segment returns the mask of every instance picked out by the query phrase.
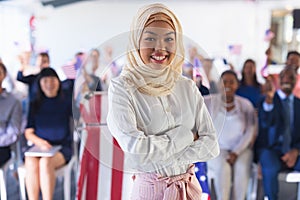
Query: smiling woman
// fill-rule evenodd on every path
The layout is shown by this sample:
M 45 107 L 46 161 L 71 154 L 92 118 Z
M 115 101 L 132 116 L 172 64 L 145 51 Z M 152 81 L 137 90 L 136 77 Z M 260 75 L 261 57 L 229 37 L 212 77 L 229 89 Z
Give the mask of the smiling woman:
M 53 199 L 53 195 L 55 186 L 55 169 L 56 169 L 66 164 L 70 160 L 72 155 L 70 126 L 72 110 L 71 97 L 62 91 L 61 87 L 61 83 L 57 74 L 54 69 L 48 67 L 41 70 L 41 71 L 38 77 L 38 89 L 36 98 L 30 105 L 27 126 L 25 130 L 25 138 L 30 141 L 39 148 L 48 150 L 55 145 L 61 145 L 62 147 L 53 157 L 41 156 L 33 157 L 25 155 L 26 180 L 26 187 L 29 199 L 38 199 L 39 195 L 39 190 L 41 189 L 43 199 Z
M 57 95 L 59 88 L 59 81 L 56 77 L 50 76 L 49 77 L 45 77 L 40 80 L 40 85 L 42 90 L 45 94 L 46 96 L 50 98 L 53 97 L 57 96 Z
M 128 64 L 124 67 L 120 76 L 112 80 L 109 89 L 109 111 L 107 121 L 109 129 L 125 153 L 125 169 L 129 169 L 135 172 L 134 184 L 131 196 L 133 200 L 143 199 L 147 200 L 160 199 L 191 200 L 201 199 L 201 188 L 195 176 L 193 162 L 206 161 L 217 156 L 219 152 L 216 134 L 209 114 L 197 87 L 193 81 L 182 76 L 182 67 L 184 56 L 181 25 L 175 15 L 168 8 L 161 4 L 154 4 L 145 7 L 140 10 L 132 25 L 129 49 L 127 53 Z
M 140 44 L 140 54 L 143 62 L 153 69 L 161 69 L 169 65 L 174 56 L 175 50 L 176 49 L 175 42 L 175 31 L 170 24 L 164 21 L 154 21 L 146 26 L 141 37 Z
M 214 94 L 205 96 L 205 102 L 213 119 L 213 122 L 217 131 L 220 148 L 220 154 L 218 157 L 207 162 L 208 166 L 208 176 L 214 179 L 214 183 L 216 193 L 219 199 L 225 200 L 234 199 L 245 199 L 248 185 L 253 153 L 251 146 L 251 142 L 255 136 L 255 122 L 256 124 L 254 109 L 250 101 L 235 94 L 238 87 L 238 79 L 236 73 L 230 70 L 222 72 L 219 82 L 219 88 L 220 94 Z

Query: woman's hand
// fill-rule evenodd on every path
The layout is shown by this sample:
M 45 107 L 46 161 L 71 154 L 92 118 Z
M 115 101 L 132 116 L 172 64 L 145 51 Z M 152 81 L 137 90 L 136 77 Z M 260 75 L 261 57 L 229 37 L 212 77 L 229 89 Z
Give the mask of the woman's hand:
M 26 129 L 25 130 L 25 138 L 29 141 L 30 141 L 35 145 L 39 147 L 43 150 L 47 150 L 51 148 L 53 146 L 45 140 L 39 137 L 35 134 L 35 130 L 32 128 L 28 128 Z
M 193 132 L 194 136 L 194 141 L 198 140 L 199 138 L 199 136 L 197 132 Z
M 271 80 L 267 79 L 267 80 L 264 86 L 265 88 L 266 98 L 265 102 L 266 100 L 266 103 L 271 104 L 273 103 L 273 98 L 275 94 L 276 90 Z
M 41 139 L 36 143 L 34 144 L 36 145 L 42 149 L 43 150 L 48 150 L 53 147 L 52 146 L 52 145 L 45 140 Z
M 228 155 L 227 161 L 230 165 L 234 165 L 235 162 L 238 156 L 236 153 L 232 152 L 231 151 Z

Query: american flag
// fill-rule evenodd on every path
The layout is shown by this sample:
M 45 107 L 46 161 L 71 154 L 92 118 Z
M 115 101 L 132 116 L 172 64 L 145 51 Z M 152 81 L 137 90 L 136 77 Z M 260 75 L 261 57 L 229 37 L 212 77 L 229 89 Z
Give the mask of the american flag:
M 133 182 L 132 178 L 133 174 L 124 172 L 123 168 L 124 160 L 124 155 L 117 142 L 110 133 L 106 124 L 106 119 L 108 108 L 107 94 L 102 92 L 93 95 L 89 100 L 85 99 L 83 100 L 80 108 L 82 117 L 86 123 L 85 131 L 82 135 L 80 158 L 80 168 L 78 178 L 76 199 L 81 200 L 125 200 L 130 199 L 130 192 L 132 188 Z
M 275 34 L 269 29 L 265 31 L 265 34 L 264 41 L 268 42 L 272 40 L 275 36 Z
M 194 59 L 193 72 L 193 76 L 196 77 L 198 75 L 200 75 L 201 77 L 200 68 L 202 68 L 202 64 L 200 60 L 197 58 Z
M 233 44 L 235 45 L 229 45 L 228 48 L 230 54 L 235 55 L 240 55 L 242 50 L 242 45 L 238 44 Z
M 198 180 L 200 184 L 202 189 L 202 193 L 201 200 L 209 200 L 211 199 L 210 194 L 209 186 L 208 182 L 207 171 L 207 163 L 205 162 L 197 162 L 199 163 L 195 163 L 195 173 Z
M 74 65 L 72 64 L 68 64 L 63 66 L 62 65 L 62 69 L 65 74 L 68 80 L 69 79 L 75 79 L 76 77 L 77 72 Z

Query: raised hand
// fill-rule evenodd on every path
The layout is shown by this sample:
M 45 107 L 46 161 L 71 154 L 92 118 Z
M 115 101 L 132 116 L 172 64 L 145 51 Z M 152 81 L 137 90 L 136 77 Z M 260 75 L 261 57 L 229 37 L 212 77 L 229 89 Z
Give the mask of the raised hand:
M 265 82 L 264 86 L 266 97 L 266 103 L 271 104 L 273 103 L 273 99 L 276 91 L 275 87 L 271 79 L 272 78 L 267 78 L 266 80 L 266 84 Z

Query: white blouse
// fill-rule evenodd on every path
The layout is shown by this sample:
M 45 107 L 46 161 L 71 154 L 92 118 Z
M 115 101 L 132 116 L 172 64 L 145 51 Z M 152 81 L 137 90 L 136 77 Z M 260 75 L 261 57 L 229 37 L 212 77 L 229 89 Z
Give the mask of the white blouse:
M 236 95 L 234 98 L 235 107 L 231 111 L 227 112 L 221 99 L 221 94 L 213 94 L 205 97 L 205 102 L 211 115 L 213 119 L 213 122 L 218 134 L 220 149 L 229 150 L 239 154 L 244 150 L 249 147 L 250 142 L 251 142 L 255 135 L 255 130 L 256 125 L 255 112 L 254 108 L 249 100 L 245 98 Z
M 125 170 L 133 169 L 136 172 L 152 172 L 157 173 L 163 176 L 171 176 L 185 173 L 191 164 L 200 161 L 206 161 L 215 157 L 219 154 L 219 146 L 217 140 L 216 133 L 213 124 L 202 97 L 198 89 L 193 81 L 183 77 L 180 77 L 170 95 L 158 97 L 151 96 L 140 93 L 131 83 L 130 80 L 126 80 L 122 77 L 117 77 L 111 81 L 108 93 L 109 105 L 109 110 L 107 120 L 108 126 L 112 134 L 116 139 L 122 149 L 125 153 Z M 195 142 L 193 132 L 197 132 L 200 137 Z

